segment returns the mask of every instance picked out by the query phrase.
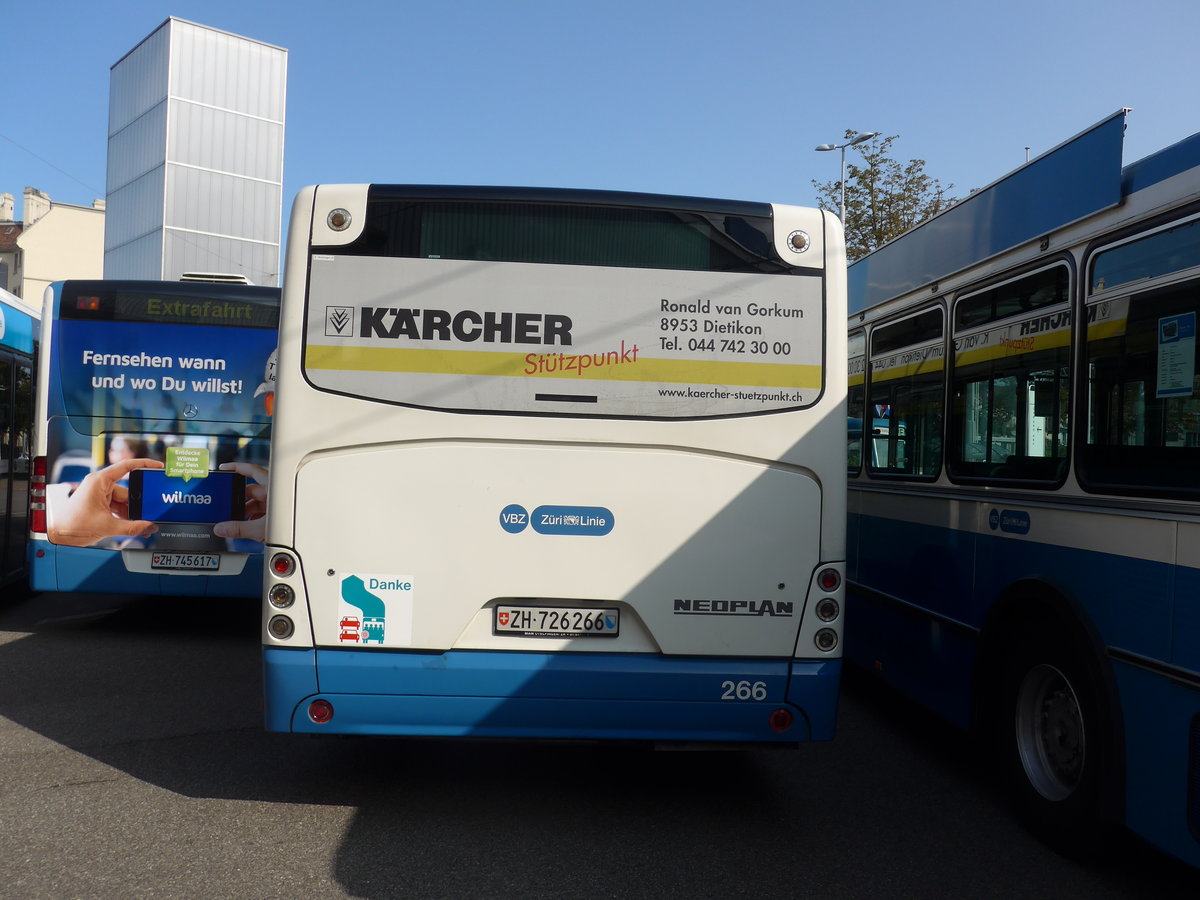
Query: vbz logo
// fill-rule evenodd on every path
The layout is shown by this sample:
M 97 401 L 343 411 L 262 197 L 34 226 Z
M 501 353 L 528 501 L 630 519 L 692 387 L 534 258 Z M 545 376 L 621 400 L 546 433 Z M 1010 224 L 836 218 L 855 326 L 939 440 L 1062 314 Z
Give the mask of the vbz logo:
M 525 508 L 515 503 L 504 508 L 500 514 L 500 525 L 507 533 L 516 534 L 524 530 L 529 525 L 529 514 Z

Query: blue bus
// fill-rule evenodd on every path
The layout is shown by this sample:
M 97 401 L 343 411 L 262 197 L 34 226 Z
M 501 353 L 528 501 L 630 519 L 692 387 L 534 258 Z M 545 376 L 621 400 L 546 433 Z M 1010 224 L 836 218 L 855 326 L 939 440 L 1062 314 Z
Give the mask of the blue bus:
M 1130 165 L 1122 165 L 1124 109 L 850 266 L 847 657 L 921 704 L 987 738 L 1028 822 L 1066 846 L 1088 847 L 1116 824 L 1176 857 L 1200 865 L 1200 380 L 1196 349 L 1200 296 L 1200 133 Z M 880 429 L 871 453 L 863 453 L 862 421 L 883 411 L 898 427 Z
M 280 290 L 274 287 L 186 280 L 178 282 L 74 280 L 53 283 L 46 289 L 41 326 L 42 355 L 36 394 L 33 475 L 34 510 L 30 519 L 28 554 L 31 586 L 36 590 L 164 595 L 257 596 L 262 578 L 262 524 L 246 521 L 261 515 L 274 391 L 274 366 Z
M 25 540 L 28 520 L 33 414 L 33 390 L 38 328 L 38 314 L 24 305 L 15 295 L 0 288 L 0 517 L 0 587 L 19 581 L 26 575 Z

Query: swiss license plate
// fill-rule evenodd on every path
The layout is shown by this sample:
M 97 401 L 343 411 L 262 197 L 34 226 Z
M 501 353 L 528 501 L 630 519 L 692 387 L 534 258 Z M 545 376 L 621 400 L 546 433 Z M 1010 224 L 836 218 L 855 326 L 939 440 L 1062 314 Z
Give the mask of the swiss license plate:
M 193 554 L 174 552 L 153 552 L 151 558 L 151 569 L 182 569 L 195 570 L 218 569 L 220 564 L 220 558 L 218 554 Z
M 618 608 L 553 607 L 500 605 L 494 609 L 494 633 L 536 637 L 616 637 L 619 633 L 620 616 Z

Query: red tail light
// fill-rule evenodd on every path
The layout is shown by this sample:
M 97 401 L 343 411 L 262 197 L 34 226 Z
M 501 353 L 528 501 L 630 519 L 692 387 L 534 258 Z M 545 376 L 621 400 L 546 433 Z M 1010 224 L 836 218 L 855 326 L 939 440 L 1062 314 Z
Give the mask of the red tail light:
M 42 456 L 34 457 L 30 491 L 30 529 L 31 533 L 45 534 L 47 529 L 46 512 L 46 458 Z
M 793 714 L 788 710 L 784 708 L 775 709 L 770 715 L 769 720 L 770 727 L 777 732 L 782 732 L 786 731 L 792 726 L 794 719 Z

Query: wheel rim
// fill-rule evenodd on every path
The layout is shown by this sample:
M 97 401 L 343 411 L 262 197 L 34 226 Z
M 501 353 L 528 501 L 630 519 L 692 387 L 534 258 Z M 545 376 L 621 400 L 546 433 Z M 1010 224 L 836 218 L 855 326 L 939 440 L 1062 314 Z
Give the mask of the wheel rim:
M 1060 801 L 1071 795 L 1078 786 L 1084 770 L 1086 745 L 1084 722 L 1079 702 L 1071 683 L 1059 669 L 1047 664 L 1038 664 L 1027 673 L 1019 690 L 1016 707 L 1016 743 L 1021 762 L 1029 782 L 1038 793 L 1050 801 Z

